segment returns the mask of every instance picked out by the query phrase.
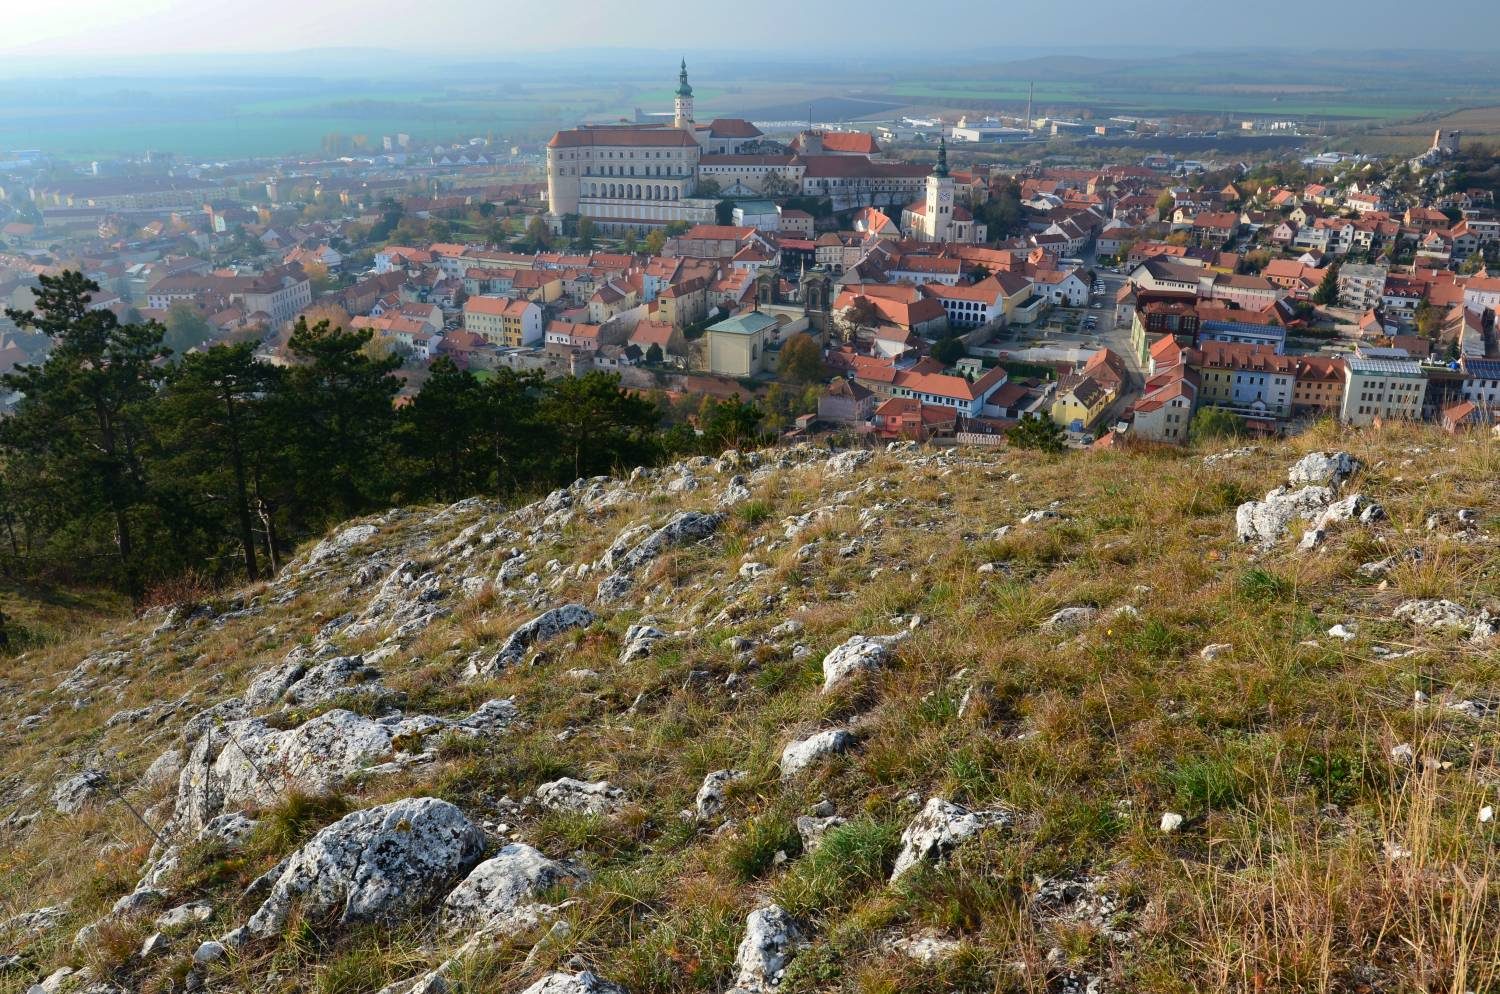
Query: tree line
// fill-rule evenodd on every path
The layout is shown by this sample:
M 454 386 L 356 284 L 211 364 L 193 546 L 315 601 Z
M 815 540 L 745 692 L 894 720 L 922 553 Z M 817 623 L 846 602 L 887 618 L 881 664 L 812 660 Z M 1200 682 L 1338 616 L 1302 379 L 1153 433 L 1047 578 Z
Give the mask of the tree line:
M 481 378 L 443 358 L 434 361 L 420 391 L 398 404 L 400 359 L 366 348 L 372 333 L 300 319 L 291 334 L 285 366 L 260 360 L 253 342 L 217 345 L 177 356 L 165 343 L 166 328 L 154 322 L 122 324 L 113 312 L 89 306 L 99 287 L 77 272 L 41 277 L 33 310 L 6 312 L 18 325 L 47 334 L 53 344 L 46 361 L 0 377 L 3 393 L 18 396 L 12 415 L 0 421 L 0 570 L 15 577 L 117 587 L 140 604 L 153 590 L 189 579 L 208 586 L 271 576 L 298 542 L 345 518 L 396 504 L 536 494 L 587 476 L 763 440 L 761 409 L 738 399 L 706 402 L 696 413 L 696 428 L 679 419 L 664 398 L 625 391 L 617 375 L 598 373 L 548 380 L 540 372 L 497 369 Z

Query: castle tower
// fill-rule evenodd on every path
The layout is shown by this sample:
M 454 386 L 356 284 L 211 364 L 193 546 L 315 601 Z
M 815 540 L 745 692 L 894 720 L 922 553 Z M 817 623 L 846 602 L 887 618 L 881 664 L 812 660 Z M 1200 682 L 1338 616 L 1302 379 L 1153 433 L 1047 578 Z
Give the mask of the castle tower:
M 946 139 L 942 136 L 936 165 L 926 181 L 925 212 L 923 227 L 926 241 L 948 241 L 953 218 L 954 184 L 949 171 L 946 148 Z
M 679 79 L 679 84 L 674 103 L 674 127 L 692 132 L 694 126 L 693 90 L 689 84 L 685 59 L 682 61 Z

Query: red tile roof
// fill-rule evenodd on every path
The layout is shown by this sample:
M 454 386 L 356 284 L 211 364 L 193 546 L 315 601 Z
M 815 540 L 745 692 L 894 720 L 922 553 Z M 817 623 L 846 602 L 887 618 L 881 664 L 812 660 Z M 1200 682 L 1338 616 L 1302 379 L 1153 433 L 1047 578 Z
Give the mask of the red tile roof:
M 697 144 L 694 138 L 685 131 L 674 128 L 657 128 L 597 126 L 557 132 L 548 143 L 548 148 L 605 147 L 689 147 Z

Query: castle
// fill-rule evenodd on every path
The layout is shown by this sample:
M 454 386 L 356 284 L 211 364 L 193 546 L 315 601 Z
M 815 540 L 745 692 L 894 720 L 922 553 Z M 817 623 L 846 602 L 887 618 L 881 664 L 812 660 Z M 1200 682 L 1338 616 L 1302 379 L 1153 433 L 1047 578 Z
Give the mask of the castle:
M 606 229 L 659 226 L 672 222 L 713 223 L 718 197 L 696 197 L 700 182 L 700 164 L 705 156 L 733 156 L 763 135 L 751 122 L 738 119 L 716 119 L 701 126 L 694 120 L 694 101 L 685 61 L 681 68 L 671 124 L 586 125 L 556 133 L 547 146 L 547 179 L 551 226 L 560 229 L 564 215 L 588 216 Z
M 944 185 L 951 191 L 944 156 L 940 175 L 924 165 L 886 160 L 872 136 L 858 132 L 808 130 L 786 145 L 768 139 L 752 122 L 735 118 L 716 118 L 703 125 L 695 120 L 693 92 L 683 60 L 671 122 L 587 125 L 557 132 L 547 146 L 548 223 L 559 232 L 568 216 L 589 217 L 605 232 L 646 229 L 674 222 L 714 224 L 717 204 L 725 197 L 805 196 L 827 198 L 835 211 L 865 206 L 900 207 L 931 200 L 933 241 L 942 233 L 974 235 L 973 218 L 959 222 L 950 200 L 942 201 Z

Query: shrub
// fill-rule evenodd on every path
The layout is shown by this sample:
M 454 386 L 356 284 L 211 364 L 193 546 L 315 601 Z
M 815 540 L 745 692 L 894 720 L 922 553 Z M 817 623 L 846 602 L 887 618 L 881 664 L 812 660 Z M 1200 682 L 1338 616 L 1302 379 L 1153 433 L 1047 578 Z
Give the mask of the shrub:
M 1261 568 L 1252 568 L 1241 575 L 1238 582 L 1238 589 L 1241 596 L 1251 601 L 1271 601 L 1288 599 L 1294 591 L 1291 583 L 1282 577 Z
M 883 882 L 893 863 L 899 844 L 901 829 L 895 825 L 862 818 L 830 830 L 813 853 L 798 862 L 790 873 L 775 889 L 775 900 L 793 914 L 827 914 L 847 908 L 860 893 Z
M 771 868 L 779 851 L 793 857 L 801 853 L 801 840 L 793 821 L 780 813 L 771 813 L 749 819 L 738 833 L 730 839 L 725 852 L 725 862 L 740 881 L 748 881 L 758 878 Z
M 278 856 L 298 847 L 324 827 L 336 821 L 353 809 L 349 798 L 340 793 L 312 793 L 292 788 L 277 804 L 260 812 L 259 821 L 247 847 L 249 852 L 264 856 Z

